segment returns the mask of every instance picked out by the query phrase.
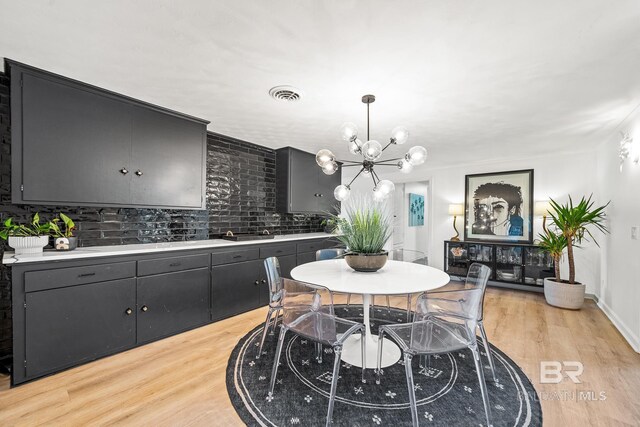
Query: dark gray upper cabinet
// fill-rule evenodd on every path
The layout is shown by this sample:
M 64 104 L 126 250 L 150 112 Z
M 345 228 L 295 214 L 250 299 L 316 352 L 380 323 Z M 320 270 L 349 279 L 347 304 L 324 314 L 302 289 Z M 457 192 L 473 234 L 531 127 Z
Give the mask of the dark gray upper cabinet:
M 55 204 L 91 206 L 151 207 L 205 209 L 206 149 L 206 121 L 175 112 L 12 61 L 6 61 L 11 82 L 12 174 L 12 202 L 17 203 Z
M 276 156 L 276 177 L 277 193 L 276 198 L 278 211 L 288 213 L 322 213 L 333 212 L 335 207 L 338 203 L 334 198 L 333 194 L 335 187 L 341 184 L 341 169 L 332 175 L 325 175 L 315 161 L 315 155 L 290 147 L 277 150 Z

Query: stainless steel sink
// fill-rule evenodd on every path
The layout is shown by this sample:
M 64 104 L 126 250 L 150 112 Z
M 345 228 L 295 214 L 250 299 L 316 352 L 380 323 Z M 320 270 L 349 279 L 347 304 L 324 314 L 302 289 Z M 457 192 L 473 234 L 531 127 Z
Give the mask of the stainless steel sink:
M 225 240 L 236 241 L 262 240 L 267 239 L 273 239 L 275 236 L 271 234 L 243 233 L 228 233 L 221 238 Z

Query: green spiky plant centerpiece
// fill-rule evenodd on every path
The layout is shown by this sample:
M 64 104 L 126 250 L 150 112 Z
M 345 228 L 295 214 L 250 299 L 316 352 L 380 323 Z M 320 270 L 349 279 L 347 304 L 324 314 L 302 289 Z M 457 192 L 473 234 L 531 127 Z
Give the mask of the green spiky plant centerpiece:
M 348 202 L 343 203 L 343 216 L 332 215 L 328 221 L 330 227 L 337 237 L 347 248 L 345 259 L 351 268 L 357 271 L 368 272 L 376 271 L 383 267 L 387 260 L 388 253 L 384 250 L 384 246 L 392 234 L 391 220 L 385 203 L 375 202 L 371 199 L 355 197 Z
M 591 240 L 598 245 L 590 229 L 600 230 L 603 234 L 609 232 L 604 223 L 606 217 L 605 210 L 609 203 L 595 208 L 591 195 L 587 198 L 583 197 L 576 205 L 570 196 L 568 202 L 561 204 L 550 198 L 551 209 L 549 213 L 552 224 L 544 233 L 539 235 L 539 246 L 553 258 L 555 263 L 555 276 L 554 280 L 547 278 L 544 283 L 545 298 L 549 304 L 564 308 L 578 309 L 583 305 L 586 286 L 575 281 L 576 270 L 575 265 L 574 249 L 584 242 Z M 567 261 L 569 272 L 568 280 L 561 280 L 559 264 L 566 248 L 567 254 Z

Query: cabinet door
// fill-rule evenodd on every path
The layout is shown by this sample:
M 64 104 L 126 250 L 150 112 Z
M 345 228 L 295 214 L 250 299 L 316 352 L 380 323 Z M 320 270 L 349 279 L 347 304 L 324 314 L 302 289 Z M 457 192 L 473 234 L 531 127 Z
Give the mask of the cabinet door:
M 135 342 L 135 298 L 135 278 L 60 288 L 26 294 L 26 377 L 39 376 L 69 366 L 75 365 L 134 346 Z
M 22 173 L 20 178 L 24 188 L 22 195 L 24 201 L 77 204 L 82 203 L 99 203 L 103 206 L 130 203 L 130 185 L 131 173 L 125 174 L 120 172 L 121 168 L 130 169 L 131 132 L 130 106 L 123 102 L 68 84 L 25 73 L 23 75 L 22 100 Z
M 209 312 L 209 268 L 183 271 L 139 278 L 137 282 L 137 300 L 138 304 L 137 325 L 137 338 L 138 344 L 173 334 L 207 323 L 210 317 Z
M 245 262 L 214 266 L 211 271 L 212 277 L 212 314 L 214 320 L 225 318 L 256 308 L 260 305 L 259 296 L 259 286 L 266 286 L 261 284 L 263 260 L 254 260 Z
M 203 186 L 205 146 L 205 125 L 151 109 L 132 106 L 132 148 L 131 175 L 132 203 L 145 206 L 185 207 L 198 208 L 203 207 Z
M 290 212 L 318 212 L 318 172 L 322 173 L 315 160 L 314 155 L 296 150 L 289 150 L 290 156 L 290 175 L 289 180 Z
M 315 252 L 310 252 L 306 253 L 299 253 L 297 256 L 297 265 L 305 264 L 306 263 L 313 262 L 317 259 L 316 258 Z
M 286 278 L 291 278 L 290 274 L 292 269 L 296 267 L 297 263 L 297 255 L 288 255 L 286 256 L 279 256 L 278 259 L 279 260 L 281 277 Z M 263 267 L 261 274 L 261 283 L 259 291 L 259 302 L 260 306 L 268 305 L 269 301 L 269 289 L 267 280 L 266 276 L 266 272 Z
M 335 207 L 340 204 L 334 197 L 334 191 L 337 186 L 341 184 L 341 169 L 340 169 L 332 175 L 325 175 L 319 167 L 318 170 L 318 187 L 317 194 L 319 194 L 318 201 L 318 212 L 323 213 L 330 212 L 335 214 Z

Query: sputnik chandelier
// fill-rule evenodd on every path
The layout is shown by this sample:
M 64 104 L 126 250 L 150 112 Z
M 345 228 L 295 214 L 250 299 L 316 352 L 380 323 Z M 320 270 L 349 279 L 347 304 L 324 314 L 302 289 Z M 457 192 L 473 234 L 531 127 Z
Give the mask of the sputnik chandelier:
M 378 141 L 370 139 L 369 128 L 369 107 L 375 100 L 375 95 L 364 95 L 361 101 L 367 105 L 367 141 L 363 143 L 358 137 L 358 127 L 353 123 L 347 122 L 341 126 L 342 139 L 348 143 L 348 149 L 353 155 L 363 155 L 363 161 L 337 160 L 335 155 L 328 149 L 319 150 L 315 159 L 326 175 L 331 175 L 337 171 L 339 167 L 338 162 L 343 163 L 342 167 L 361 167 L 359 171 L 349 184 L 337 186 L 334 191 L 334 198 L 339 201 L 345 201 L 350 197 L 351 185 L 359 176 L 371 176 L 373 183 L 373 198 L 378 201 L 385 199 L 396 189 L 393 181 L 380 179 L 374 169 L 375 166 L 394 166 L 404 173 L 411 173 L 413 167 L 425 163 L 427 156 L 427 150 L 421 146 L 413 146 L 403 157 L 380 160 L 383 152 L 391 145 L 402 145 L 408 140 L 409 134 L 408 130 L 400 125 L 392 130 L 389 143 L 383 147 Z

